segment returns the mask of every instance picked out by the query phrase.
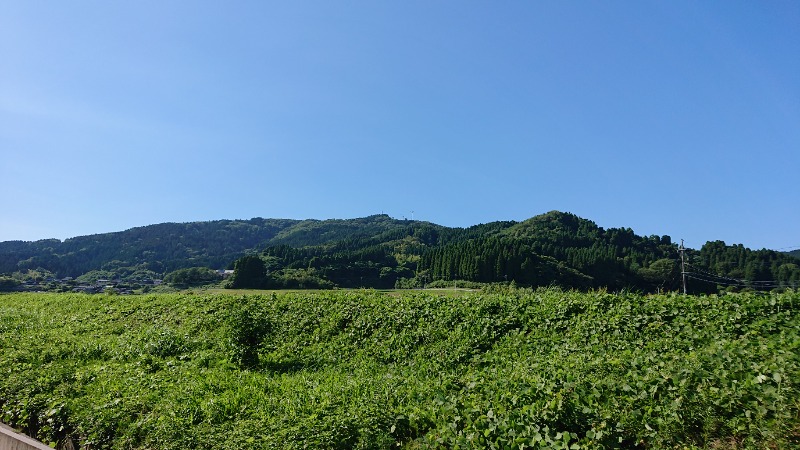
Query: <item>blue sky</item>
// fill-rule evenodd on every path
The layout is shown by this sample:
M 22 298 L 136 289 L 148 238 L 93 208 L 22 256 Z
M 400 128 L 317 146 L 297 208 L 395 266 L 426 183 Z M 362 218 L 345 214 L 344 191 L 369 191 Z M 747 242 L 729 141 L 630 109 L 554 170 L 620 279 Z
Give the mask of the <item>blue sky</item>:
M 638 235 L 667 234 L 695 248 L 715 238 L 756 248 L 800 247 L 800 183 L 800 3 L 792 1 L 480 2 L 475 1 L 207 2 L 174 1 L 78 2 L 5 1 L 0 4 L 0 187 L 4 199 L 0 221 L 0 241 L 60 238 L 120 230 L 154 223 L 259 217 L 315 219 L 360 217 L 381 212 L 451 226 L 466 226 L 498 220 L 521 220 L 552 210 L 568 211 L 607 227 L 631 227 Z

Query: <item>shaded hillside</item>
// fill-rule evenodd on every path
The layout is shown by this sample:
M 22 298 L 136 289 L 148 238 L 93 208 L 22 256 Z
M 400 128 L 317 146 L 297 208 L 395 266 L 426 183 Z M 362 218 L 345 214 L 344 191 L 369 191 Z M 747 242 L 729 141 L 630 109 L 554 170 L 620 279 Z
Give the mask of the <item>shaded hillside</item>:
M 75 277 L 93 270 L 144 265 L 151 271 L 162 273 L 185 267 L 202 266 L 217 268 L 225 267 L 248 250 L 264 246 L 282 230 L 299 222 L 294 220 L 266 219 L 255 218 L 250 220 L 227 220 L 185 223 L 167 223 L 134 228 L 125 231 L 77 237 L 61 241 L 55 239 L 30 242 L 13 241 L 0 243 L 0 274 L 42 268 L 58 275 Z
M 294 227 L 285 230 L 272 242 L 283 244 L 267 247 L 261 256 L 263 262 L 260 267 L 252 268 L 254 261 L 249 258 L 247 275 L 237 274 L 234 287 L 317 287 L 329 282 L 342 287 L 420 287 L 439 281 L 459 280 L 484 283 L 513 281 L 521 285 L 536 286 L 555 284 L 582 289 L 591 287 L 632 288 L 647 290 L 676 289 L 679 281 L 677 266 L 678 252 L 668 236 L 639 237 L 629 229 L 603 229 L 592 222 L 568 213 L 554 211 L 522 222 L 494 222 L 463 229 L 447 228 L 420 222 L 397 221 L 374 215 L 368 226 L 373 232 L 350 233 L 342 240 L 322 243 L 325 237 L 334 238 L 343 226 L 354 227 L 354 223 L 308 222 L 299 233 Z M 311 245 L 299 245 L 304 241 Z M 305 239 L 296 239 L 301 234 Z
M 434 241 L 439 239 L 439 235 L 448 228 L 426 222 L 393 219 L 387 215 L 382 214 L 353 219 L 307 220 L 300 221 L 280 231 L 269 242 L 273 245 L 285 245 L 293 247 L 301 247 L 322 245 L 336 242 L 360 240 L 368 239 L 377 242 L 389 241 L 400 235 L 404 235 L 411 224 L 420 229 L 427 230 L 427 239 Z
M 299 231 L 293 227 L 282 232 L 260 256 L 238 261 L 232 287 L 251 288 L 322 288 L 336 285 L 340 287 L 412 288 L 460 281 L 480 283 L 512 282 L 527 286 L 558 285 L 562 287 L 584 289 L 590 288 L 629 289 L 651 292 L 681 289 L 681 275 L 678 249 L 669 236 L 638 236 L 629 228 L 603 228 L 590 221 L 568 213 L 553 211 L 522 222 L 496 222 L 463 229 L 442 227 L 422 222 L 396 221 L 380 215 L 358 220 L 360 227 L 351 221 L 307 221 Z M 716 274 L 721 278 L 701 279 L 693 273 L 690 288 L 696 292 L 715 292 L 722 289 L 766 289 L 800 286 L 800 270 L 792 257 L 772 251 L 750 251 L 721 266 L 717 263 L 725 251 L 714 243 L 709 243 L 698 251 L 689 251 L 687 260 L 693 269 Z M 730 283 L 724 278 L 738 275 L 762 282 Z
M 413 227 L 417 236 L 427 245 L 436 246 L 453 240 L 492 232 L 499 227 L 493 224 L 476 226 L 465 229 L 453 229 L 425 222 L 393 219 L 386 215 L 375 215 L 364 218 L 320 220 L 255 219 L 181 223 L 167 223 L 134 228 L 124 231 L 76 237 L 63 241 L 51 239 L 32 242 L 14 241 L 0 242 L 0 274 L 39 269 L 43 269 L 61 277 L 69 276 L 74 277 L 96 270 L 118 271 L 122 268 L 137 267 L 159 273 L 197 266 L 220 268 L 228 267 L 238 258 L 249 252 L 258 251 L 269 246 L 284 245 L 296 248 L 315 246 L 338 248 L 350 242 L 357 246 L 395 241 L 407 235 L 409 227 Z M 498 222 L 506 225 L 514 222 Z
M 569 213 L 552 211 L 521 222 L 503 221 L 455 229 L 426 222 L 394 219 L 384 214 L 354 219 L 308 220 L 256 219 L 152 225 L 119 232 L 57 240 L 0 243 L 0 275 L 40 268 L 62 277 L 91 273 L 94 278 L 124 277 L 129 273 L 162 274 L 182 268 L 198 267 L 223 268 L 238 265 L 232 286 L 258 288 L 400 287 L 409 288 L 461 281 L 478 283 L 511 282 L 527 286 L 559 285 L 568 288 L 589 288 L 630 289 L 652 292 L 680 289 L 681 279 L 678 249 L 669 236 L 638 236 L 629 228 L 602 228 L 593 222 Z M 690 289 L 695 292 L 715 292 L 722 289 L 800 287 L 800 263 L 789 254 L 766 250 L 755 251 L 715 241 L 687 253 L 687 271 L 691 275 Z M 258 255 L 243 262 L 244 255 Z

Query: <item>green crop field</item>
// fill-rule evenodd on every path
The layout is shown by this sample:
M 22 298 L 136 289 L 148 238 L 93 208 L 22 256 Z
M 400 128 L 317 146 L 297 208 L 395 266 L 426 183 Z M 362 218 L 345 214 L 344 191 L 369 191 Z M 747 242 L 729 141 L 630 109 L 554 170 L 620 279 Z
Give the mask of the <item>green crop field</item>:
M 112 449 L 276 448 L 369 449 L 407 448 L 591 449 L 612 448 L 679 449 L 798 448 L 800 442 L 800 293 L 742 294 L 708 297 L 567 292 L 558 290 L 498 289 L 455 296 L 430 292 L 392 294 L 370 291 L 225 294 L 210 292 L 132 296 L 61 294 L 12 294 L 0 296 L 0 418 L 4 422 L 61 448 Z

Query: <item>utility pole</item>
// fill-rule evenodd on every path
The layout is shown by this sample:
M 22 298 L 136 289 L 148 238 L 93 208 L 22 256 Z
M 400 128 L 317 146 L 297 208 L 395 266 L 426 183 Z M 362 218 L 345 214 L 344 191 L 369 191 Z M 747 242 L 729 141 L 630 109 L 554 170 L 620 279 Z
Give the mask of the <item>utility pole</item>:
M 681 239 L 681 244 L 678 250 L 680 254 L 681 258 L 681 272 L 682 278 L 683 294 L 686 295 L 687 293 L 686 277 L 685 264 L 685 252 L 684 241 L 685 240 Z

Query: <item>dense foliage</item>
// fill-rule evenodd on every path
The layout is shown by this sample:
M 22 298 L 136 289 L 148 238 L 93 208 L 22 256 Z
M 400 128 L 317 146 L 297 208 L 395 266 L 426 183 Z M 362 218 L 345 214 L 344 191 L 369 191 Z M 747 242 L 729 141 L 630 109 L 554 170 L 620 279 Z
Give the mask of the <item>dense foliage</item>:
M 168 284 L 182 288 L 197 286 L 216 283 L 221 280 L 221 275 L 217 272 L 208 268 L 198 267 L 194 267 L 175 270 L 165 275 L 163 281 Z
M 703 296 L 612 294 L 601 291 L 582 293 L 547 290 L 506 290 L 450 296 L 419 292 L 395 297 L 368 291 L 244 296 L 173 294 L 120 297 L 70 294 L 13 294 L 0 296 L 0 415 L 4 421 L 49 442 L 94 449 L 277 448 L 509 448 L 590 449 L 617 448 L 788 448 L 800 446 L 800 293 Z
M 76 277 L 93 270 L 117 271 L 121 268 L 143 266 L 147 269 L 161 274 L 182 268 L 195 267 L 224 268 L 247 251 L 264 245 L 279 232 L 300 221 L 256 218 L 245 221 L 223 220 L 219 221 L 184 223 L 167 223 L 134 228 L 126 231 L 77 237 L 62 241 L 54 239 L 31 242 L 14 241 L 0 242 L 0 273 L 24 272 L 30 269 L 42 268 L 55 274 L 59 277 Z
M 395 220 L 384 214 L 349 220 L 294 220 L 260 219 L 151 225 L 122 232 L 72 238 L 65 241 L 0 242 L 0 273 L 22 284 L 34 274 L 48 273 L 55 279 L 74 276 L 82 284 L 104 279 L 132 282 L 157 279 L 170 272 L 194 267 L 233 268 L 237 259 L 256 255 L 263 260 L 264 269 L 258 277 L 249 272 L 236 274 L 233 286 L 280 289 L 285 288 L 368 287 L 380 288 L 422 287 L 434 282 L 458 280 L 479 283 L 511 282 L 530 287 L 555 285 L 578 289 L 601 288 L 660 292 L 680 289 L 681 278 L 678 249 L 669 236 L 638 236 L 629 228 L 604 228 L 572 214 L 553 211 L 522 222 L 496 222 L 465 228 L 449 228 L 421 221 Z M 688 254 L 693 275 L 692 292 L 716 292 L 723 289 L 767 289 L 800 286 L 800 264 L 792 255 L 766 250 L 754 251 L 716 241 Z M 0 289 L 15 289 L 12 281 L 5 281 Z
M 678 248 L 668 236 L 638 236 L 629 228 L 604 229 L 594 223 L 571 214 L 554 211 L 522 222 L 499 222 L 463 229 L 441 229 L 426 223 L 411 222 L 373 236 L 352 237 L 320 244 L 299 246 L 271 245 L 260 254 L 264 268 L 257 277 L 251 272 L 234 273 L 234 287 L 271 288 L 286 287 L 286 272 L 300 270 L 320 288 L 325 282 L 342 287 L 408 288 L 425 286 L 434 282 L 457 280 L 480 283 L 512 282 L 531 287 L 555 285 L 580 289 L 597 288 L 638 290 L 646 292 L 674 291 L 682 287 Z M 692 292 L 715 292 L 722 288 L 752 288 L 800 287 L 800 268 L 796 259 L 786 254 L 768 250 L 754 251 L 738 246 L 729 247 L 718 241 L 708 243 L 698 252 L 690 252 L 691 271 L 699 271 L 691 284 Z M 768 282 L 762 285 L 731 281 L 730 277 Z M 701 278 L 701 272 L 729 278 L 725 280 L 707 275 Z M 325 230 L 325 223 L 316 223 L 316 230 Z M 317 243 L 323 233 L 315 233 Z M 245 258 L 252 263 L 254 255 Z M 331 237 L 341 237 L 335 231 Z
M 705 244 L 698 252 L 690 254 L 687 270 L 697 282 L 696 291 L 701 292 L 714 292 L 719 289 L 740 288 L 760 289 L 787 286 L 800 287 L 800 260 L 784 253 L 764 249 L 755 251 L 746 248 L 741 245 L 727 245 L 721 241 L 713 241 Z

